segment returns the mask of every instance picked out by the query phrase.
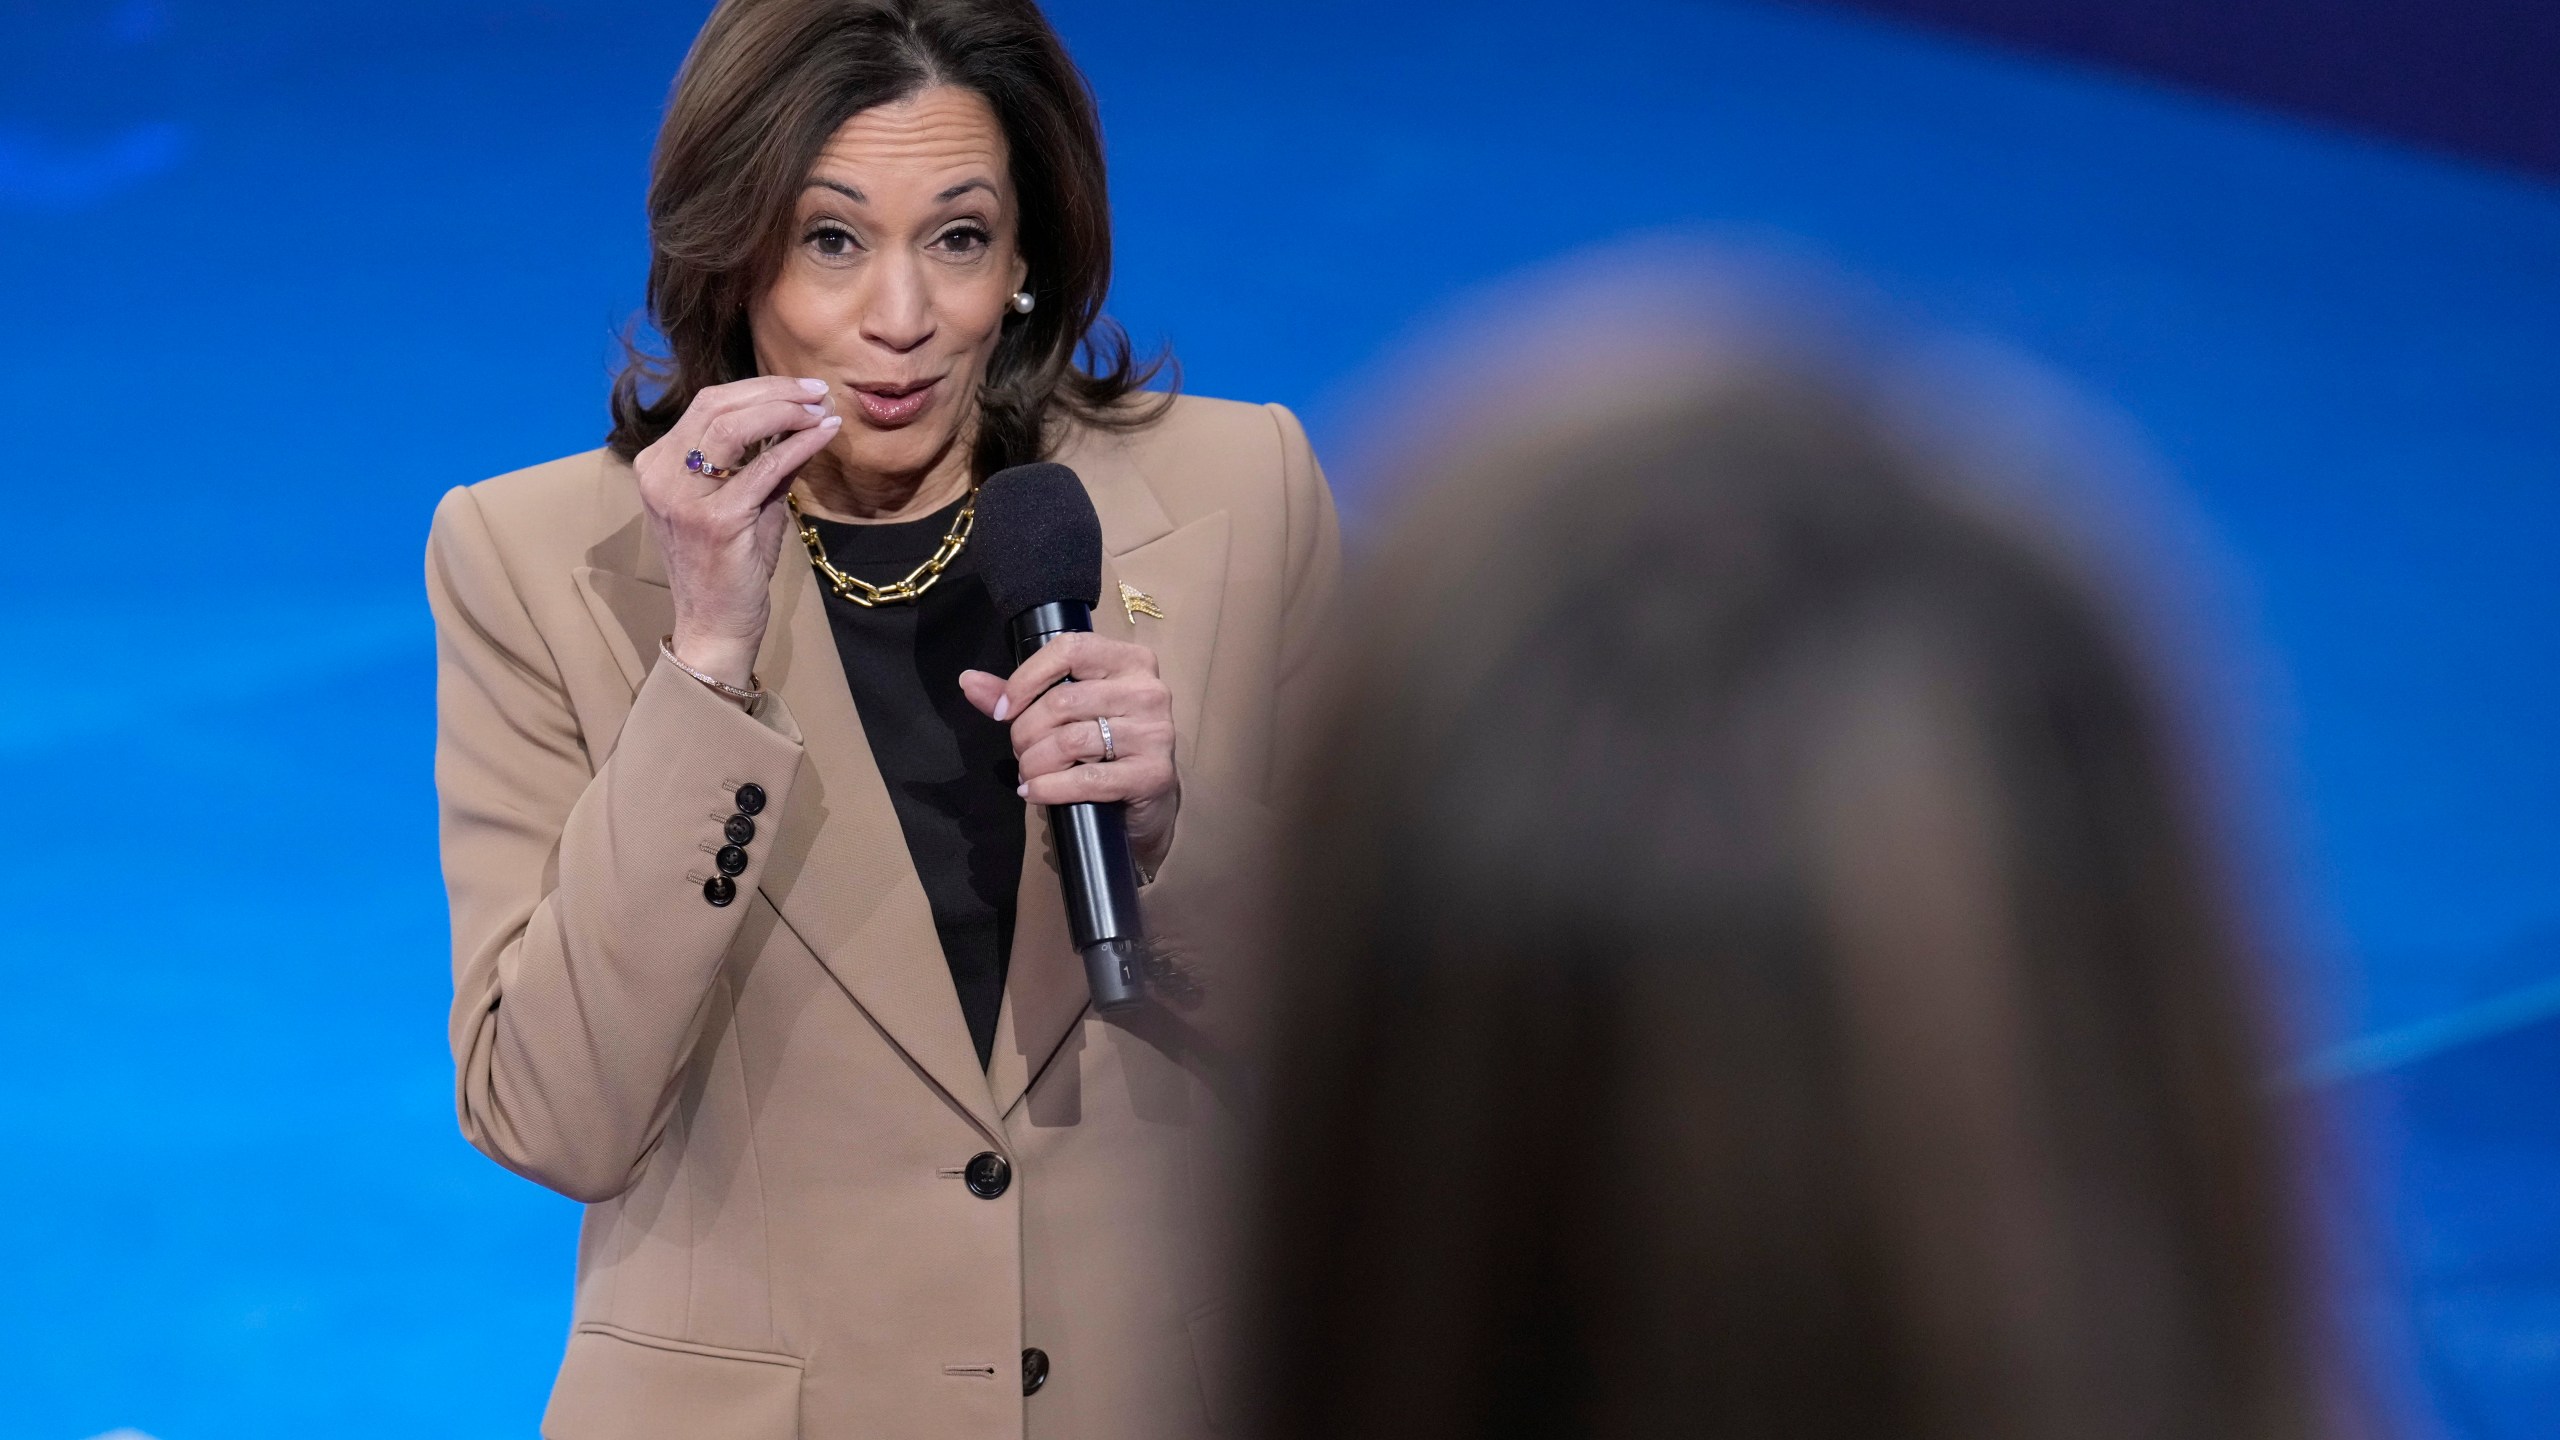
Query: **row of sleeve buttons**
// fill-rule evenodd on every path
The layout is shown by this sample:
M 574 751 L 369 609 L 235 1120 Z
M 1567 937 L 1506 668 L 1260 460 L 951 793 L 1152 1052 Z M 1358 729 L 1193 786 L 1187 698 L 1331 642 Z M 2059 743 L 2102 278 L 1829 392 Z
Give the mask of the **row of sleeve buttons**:
M 713 907 L 725 907 L 734 901 L 737 893 L 736 877 L 745 871 L 749 859 L 746 847 L 756 835 L 755 816 L 765 808 L 768 796 L 761 786 L 752 781 L 738 785 L 732 796 L 737 810 L 723 822 L 723 837 L 728 842 L 715 853 L 714 862 L 719 873 L 703 882 L 703 895 Z

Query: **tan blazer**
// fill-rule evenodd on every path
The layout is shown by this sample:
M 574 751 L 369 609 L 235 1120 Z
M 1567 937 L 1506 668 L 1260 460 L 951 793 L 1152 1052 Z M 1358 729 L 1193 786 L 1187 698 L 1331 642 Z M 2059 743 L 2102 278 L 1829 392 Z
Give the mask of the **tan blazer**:
M 1160 424 L 1126 437 L 1074 430 L 1056 457 L 1078 469 L 1101 517 L 1107 555 L 1097 629 L 1154 648 L 1173 698 L 1183 799 L 1172 847 L 1142 906 L 1182 973 L 1128 1022 L 1094 1016 L 1064 922 L 1043 812 L 1032 811 L 1008 985 L 990 1066 L 980 1068 L 898 820 L 870 755 L 809 566 L 786 543 L 757 671 L 773 696 L 753 718 L 655 658 L 673 618 L 662 559 L 646 538 L 632 471 L 605 452 L 576 456 L 452 491 L 437 510 L 426 565 L 439 639 L 437 778 L 455 954 L 451 1031 L 463 1132 L 505 1166 L 586 1203 L 572 1331 L 542 1431 L 556 1440 L 784 1440 L 794 1436 L 1189 1437 L 1215 1430 L 1222 1407 L 1221 1171 L 1239 1101 L 1232 1023 L 1244 989 L 1210 928 L 1267 812 L 1275 753 L 1338 569 L 1334 510 L 1301 428 L 1286 410 L 1185 397 Z M 766 792 L 734 904 L 715 908 L 703 892 L 740 784 Z M 994 1199 L 974 1194 L 963 1173 L 983 1153 L 1005 1158 L 1011 1180 Z M 1046 1384 L 1025 1397 L 1025 1351 L 1046 1354 Z M 1121 584 L 1150 596 L 1165 618 L 1129 615 Z

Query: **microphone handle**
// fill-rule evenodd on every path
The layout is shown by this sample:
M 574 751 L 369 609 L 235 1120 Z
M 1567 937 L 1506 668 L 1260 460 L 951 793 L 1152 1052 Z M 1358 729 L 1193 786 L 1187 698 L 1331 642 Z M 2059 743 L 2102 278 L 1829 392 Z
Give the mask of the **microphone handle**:
M 1144 931 L 1138 907 L 1136 872 L 1127 835 L 1124 804 L 1113 802 L 1047 806 L 1072 941 L 1082 958 L 1094 1007 L 1104 1012 L 1125 1009 L 1143 1000 Z M 1035 606 L 1012 619 L 1011 635 L 1017 666 L 1060 633 L 1092 631 L 1089 605 L 1076 601 L 1057 601 Z

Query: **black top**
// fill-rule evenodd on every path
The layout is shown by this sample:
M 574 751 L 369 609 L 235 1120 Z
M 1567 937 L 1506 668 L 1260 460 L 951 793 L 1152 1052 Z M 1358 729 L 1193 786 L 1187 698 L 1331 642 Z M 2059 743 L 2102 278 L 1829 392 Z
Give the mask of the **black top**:
M 991 1056 L 1007 971 L 1026 827 L 1008 728 L 975 710 L 956 680 L 964 668 L 1005 675 L 1013 669 L 1006 635 L 970 551 L 966 549 L 918 601 L 866 608 L 840 598 L 822 575 L 816 575 L 856 707 L 929 902 L 963 1013 L 983 1067 Z M 935 552 L 961 506 L 958 501 L 928 519 L 888 524 L 848 524 L 812 519 L 831 562 L 846 573 L 878 585 L 899 579 Z

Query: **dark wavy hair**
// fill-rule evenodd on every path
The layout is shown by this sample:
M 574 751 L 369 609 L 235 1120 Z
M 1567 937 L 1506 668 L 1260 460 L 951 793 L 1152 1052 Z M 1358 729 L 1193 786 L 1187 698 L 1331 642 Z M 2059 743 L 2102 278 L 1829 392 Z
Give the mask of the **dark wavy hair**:
M 1130 398 L 1171 367 L 1168 355 L 1139 362 L 1123 329 L 1101 314 L 1110 276 L 1110 226 L 1101 135 L 1090 88 L 1043 15 L 1029 0 L 722 0 L 704 25 L 677 79 L 658 141 L 648 202 L 652 252 L 646 304 L 664 352 L 627 333 L 623 365 L 612 386 L 610 448 L 627 461 L 669 431 L 701 389 L 757 374 L 747 304 L 773 279 L 786 252 L 796 197 L 828 139 L 852 115 L 944 83 L 985 97 L 1003 125 L 1021 211 L 1020 242 L 1037 304 L 1029 316 L 1009 313 L 981 389 L 973 465 L 979 476 L 1042 456 L 1055 410 L 1102 428 L 1132 429 L 1161 416 L 1172 395 Z

